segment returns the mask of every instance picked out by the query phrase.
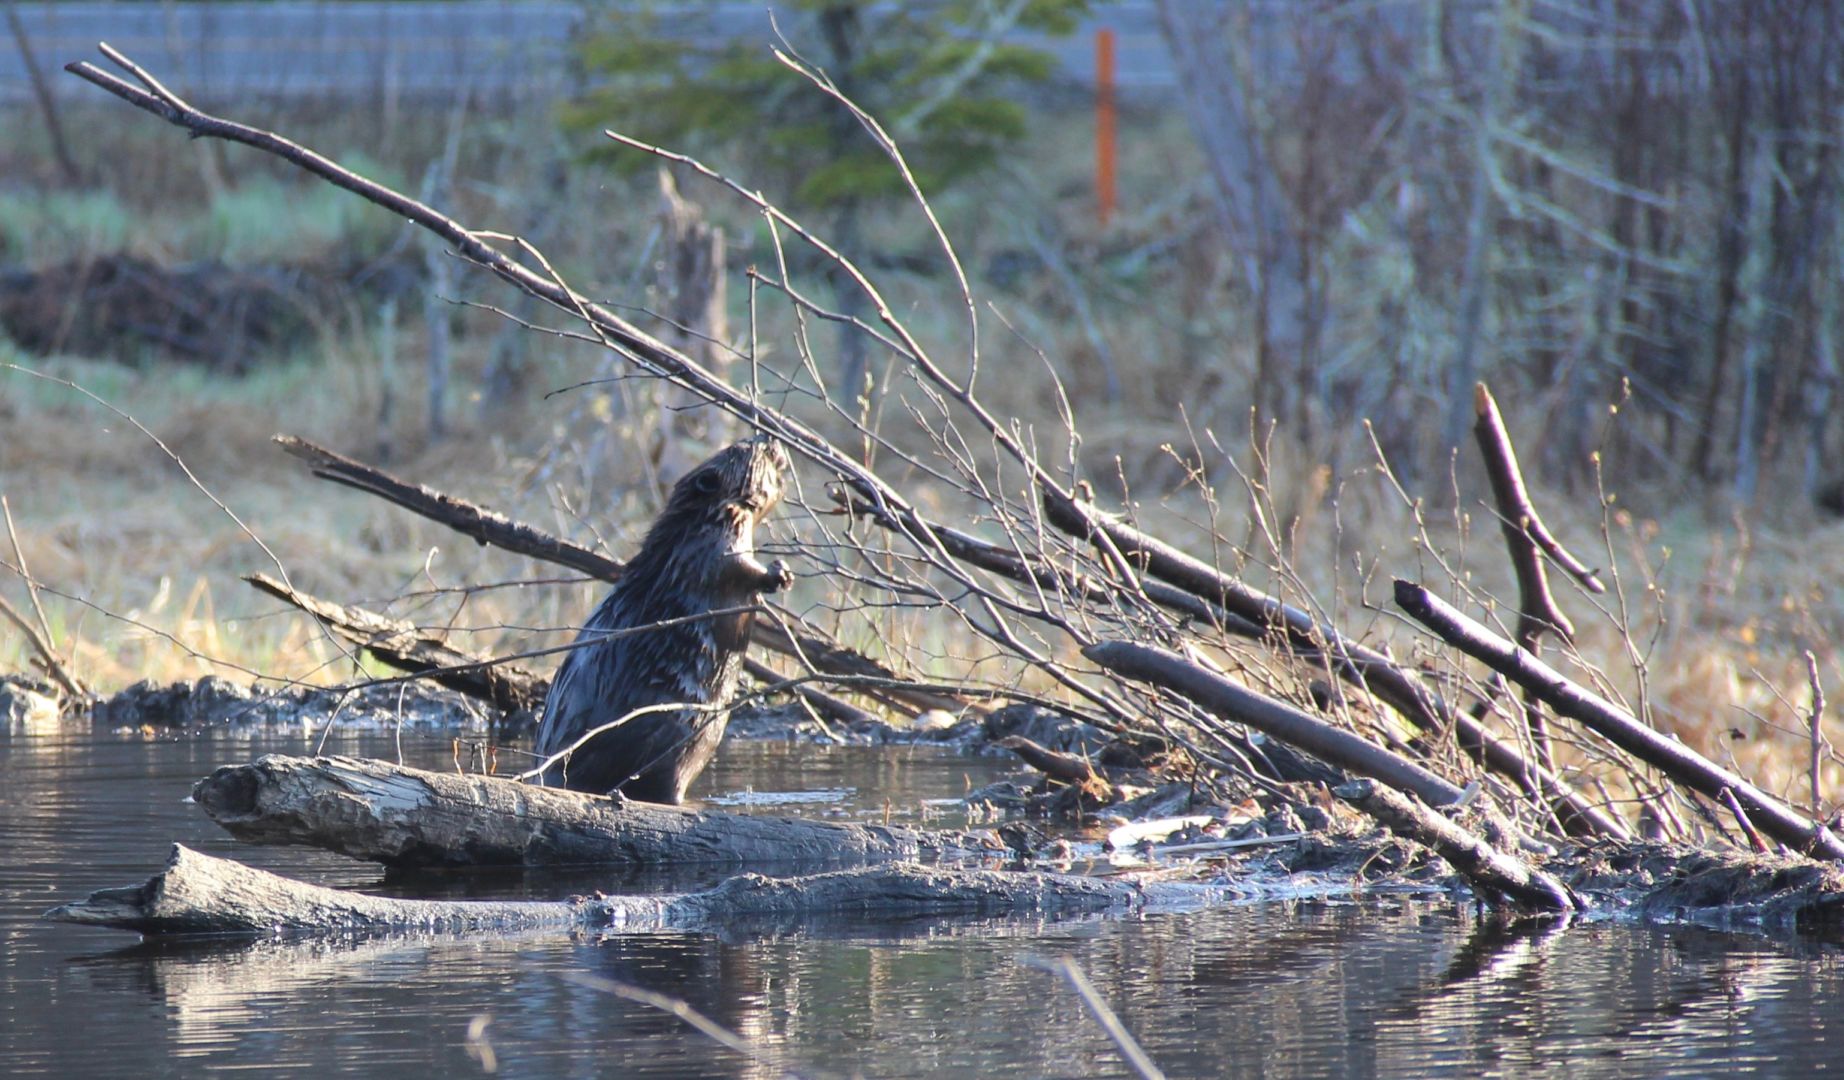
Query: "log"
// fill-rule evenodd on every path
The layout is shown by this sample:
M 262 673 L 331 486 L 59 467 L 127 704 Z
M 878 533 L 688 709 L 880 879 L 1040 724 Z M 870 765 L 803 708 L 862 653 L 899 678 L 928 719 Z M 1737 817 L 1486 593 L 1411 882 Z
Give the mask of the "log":
M 1223 718 L 1250 726 L 1339 768 L 1373 778 L 1398 789 L 1412 792 L 1433 805 L 1452 805 L 1462 800 L 1461 789 L 1413 762 L 1294 707 L 1244 688 L 1167 650 L 1129 642 L 1109 641 L 1089 645 L 1082 650 L 1085 657 L 1116 673 L 1160 686 Z
M 1372 817 L 1394 833 L 1433 849 L 1495 907 L 1507 901 L 1517 909 L 1544 912 L 1566 912 L 1585 909 L 1585 904 L 1558 879 L 1497 848 L 1421 803 L 1369 780 L 1354 780 L 1332 789 L 1335 795 Z
M 1145 905 L 1144 891 L 1126 882 L 1069 875 L 946 868 L 900 863 L 788 878 L 745 873 L 699 892 L 648 896 L 579 896 L 560 901 L 429 901 L 370 896 L 303 883 L 175 844 L 165 868 L 142 885 L 102 890 L 44 913 L 45 919 L 158 934 L 318 932 L 512 932 L 542 928 L 648 930 L 725 925 L 740 917 L 795 918 L 844 914 L 915 915 L 1052 915 L 1137 910 Z
M 313 846 L 391 866 L 571 865 L 598 864 L 633 866 L 697 863 L 727 865 L 833 865 L 906 859 L 1004 855 L 1006 850 L 991 834 L 753 816 L 624 801 L 475 774 L 440 773 L 354 758 L 268 755 L 250 764 L 222 767 L 194 787 L 193 798 L 215 822 L 236 837 L 254 842 Z
M 1573 719 L 1641 761 L 1661 770 L 1675 781 L 1713 800 L 1721 800 L 1724 788 L 1730 789 L 1756 827 L 1797 851 L 1829 859 L 1844 860 L 1844 844 L 1829 831 L 1735 773 L 1715 763 L 1685 745 L 1642 724 L 1628 712 L 1563 676 L 1531 653 L 1469 617 L 1415 583 L 1399 579 L 1393 584 L 1396 603 L 1446 642 L 1522 686 L 1559 715 Z

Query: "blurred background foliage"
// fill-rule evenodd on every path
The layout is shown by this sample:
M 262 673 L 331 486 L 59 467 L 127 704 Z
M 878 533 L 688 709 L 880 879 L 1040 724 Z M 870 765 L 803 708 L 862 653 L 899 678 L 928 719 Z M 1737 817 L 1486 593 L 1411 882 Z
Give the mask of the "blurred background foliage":
M 1085 0 L 1028 0 L 996 15 L 993 4 L 951 0 L 892 5 L 856 0 L 797 0 L 776 10 L 780 42 L 767 38 L 688 42 L 670 26 L 678 5 L 649 4 L 604 8 L 588 26 L 579 51 L 587 90 L 560 111 L 563 129 L 593 148 L 587 154 L 642 168 L 644 161 L 597 146 L 594 139 L 607 127 L 656 145 L 701 155 L 719 149 L 754 184 L 774 187 L 791 209 L 805 210 L 908 194 L 894 165 L 845 109 L 798 77 L 768 49 L 774 44 L 822 70 L 838 91 L 872 115 L 898 140 L 923 190 L 934 193 L 990 167 L 1022 144 L 1028 131 L 1027 94 L 1049 83 L 1055 72 L 1051 53 L 997 36 L 1019 30 L 1069 36 L 1091 5 Z

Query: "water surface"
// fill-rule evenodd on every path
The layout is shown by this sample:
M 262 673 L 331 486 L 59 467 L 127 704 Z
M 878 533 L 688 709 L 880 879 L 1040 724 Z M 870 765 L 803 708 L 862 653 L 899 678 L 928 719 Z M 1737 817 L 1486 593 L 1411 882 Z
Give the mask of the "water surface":
M 259 1070 L 367 1075 L 528 1076 L 756 1076 L 776 1071 L 721 1047 L 667 1015 L 572 980 L 583 972 L 680 998 L 743 1036 L 772 1060 L 813 1074 L 883 1076 L 1109 1076 L 1129 1074 L 1064 984 L 1021 959 L 1072 955 L 1170 1076 L 1444 1075 L 1701 1076 L 1747 1071 L 1773 1076 L 1825 1070 L 1844 1031 L 1844 980 L 1837 949 L 1812 942 L 1605 923 L 1556 931 L 1511 931 L 1451 905 L 1414 901 L 1267 903 L 1137 919 L 831 922 L 774 932 L 669 933 L 141 943 L 126 933 L 41 923 L 37 914 L 56 903 L 149 876 L 173 840 L 310 881 L 380 892 L 549 896 L 569 882 L 519 874 L 388 877 L 376 867 L 308 849 L 251 847 L 231 840 L 183 800 L 193 781 L 218 765 L 313 748 L 301 732 L 155 740 L 71 727 L 0 735 L 0 1076 L 167 1076 Z M 917 748 L 834 749 L 729 742 L 693 796 L 744 811 L 957 825 L 929 800 L 957 795 L 1011 769 L 1006 763 Z M 454 768 L 450 736 L 404 736 L 408 764 Z M 394 757 L 394 739 L 378 734 L 335 737 L 328 751 Z M 685 887 L 686 880 L 615 880 L 611 889 Z

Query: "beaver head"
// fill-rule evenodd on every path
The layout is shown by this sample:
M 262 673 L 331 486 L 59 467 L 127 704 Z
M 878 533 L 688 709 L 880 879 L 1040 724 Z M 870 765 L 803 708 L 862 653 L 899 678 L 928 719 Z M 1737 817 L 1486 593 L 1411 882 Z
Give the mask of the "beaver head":
M 790 459 L 781 442 L 761 434 L 723 449 L 679 479 L 626 573 L 656 574 L 680 588 L 716 595 L 736 596 L 763 591 L 762 569 L 751 557 L 754 550 L 754 528 L 781 500 Z

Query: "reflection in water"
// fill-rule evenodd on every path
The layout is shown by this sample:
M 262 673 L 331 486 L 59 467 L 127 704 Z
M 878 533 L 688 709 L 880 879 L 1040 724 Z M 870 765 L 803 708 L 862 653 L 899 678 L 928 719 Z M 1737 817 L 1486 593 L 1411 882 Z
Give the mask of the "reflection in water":
M 120 934 L 38 923 L 39 911 L 87 890 L 145 878 L 173 840 L 326 884 L 414 895 L 550 896 L 589 889 L 680 889 L 708 883 L 698 875 L 393 874 L 315 851 L 238 846 L 181 801 L 191 782 L 217 764 L 271 750 L 301 752 L 301 737 L 144 743 L 77 731 L 0 740 L 0 1075 L 170 1073 L 248 1067 L 419 1075 L 480 1072 L 467 1040 L 472 1025 L 505 1076 L 754 1076 L 766 1070 L 686 1029 L 676 1018 L 564 978 L 581 971 L 677 997 L 797 1067 L 868 1076 L 1126 1075 L 1111 1046 L 1057 976 L 1018 963 L 1021 955 L 1073 955 L 1127 1025 L 1171 1075 L 1306 1076 L 1526 1074 L 1697 1076 L 1755 1066 L 1782 1073 L 1826 1061 L 1824 1042 L 1844 1036 L 1844 983 L 1835 949 L 1814 944 L 1615 924 L 1504 924 L 1453 906 L 1418 902 L 1274 903 L 1130 920 L 845 920 L 774 927 L 729 925 L 714 933 L 566 934 L 130 943 Z M 1007 765 L 907 751 L 842 752 L 732 744 L 695 794 L 847 792 L 826 806 L 858 818 L 924 814 L 927 798 L 956 793 Z M 445 738 L 407 747 L 413 762 L 443 767 L 450 749 Z M 346 739 L 338 753 L 389 753 L 381 739 Z

